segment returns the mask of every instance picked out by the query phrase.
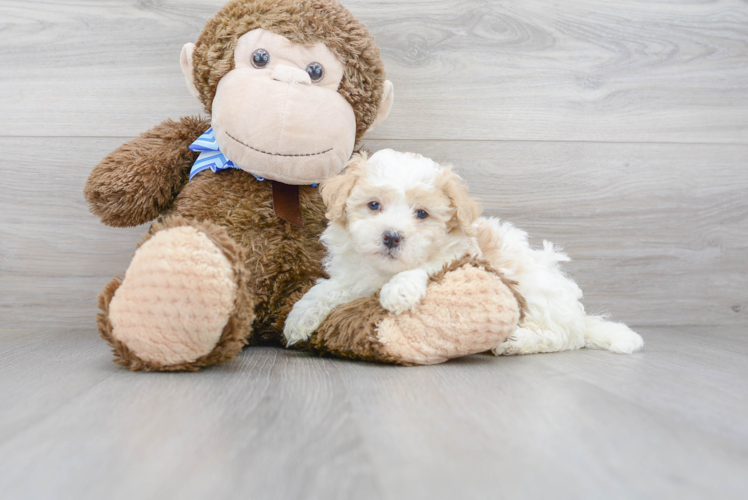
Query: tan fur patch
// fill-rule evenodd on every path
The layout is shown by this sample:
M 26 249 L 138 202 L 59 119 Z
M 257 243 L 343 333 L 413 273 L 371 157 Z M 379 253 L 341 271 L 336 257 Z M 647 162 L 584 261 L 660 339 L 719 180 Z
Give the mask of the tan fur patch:
M 477 199 L 469 196 L 469 191 L 466 182 L 450 169 L 445 169 L 438 175 L 436 182 L 436 186 L 450 199 L 452 206 L 456 208 L 454 222 L 460 225 L 464 233 L 470 236 L 474 236 L 473 224 L 481 214 L 482 209 Z
M 383 207 L 387 207 L 391 201 L 398 196 L 397 192 L 394 188 L 376 186 L 372 186 L 367 183 L 365 179 L 357 181 L 355 192 L 354 190 L 345 202 L 346 222 L 353 224 L 357 221 L 374 216 L 378 212 L 373 212 L 367 205 L 373 201 L 379 202 Z
M 346 213 L 346 206 L 348 197 L 351 191 L 358 181 L 358 176 L 355 170 L 347 169 L 344 172 L 325 181 L 321 184 L 320 191 L 327 210 L 324 217 L 333 222 L 343 219 Z
M 320 185 L 320 193 L 327 210 L 325 217 L 329 220 L 334 222 L 345 218 L 346 214 L 346 205 L 351 192 L 360 180 L 360 176 L 361 170 L 367 159 L 367 152 L 356 152 L 351 158 L 342 172 L 338 175 L 324 180 Z
M 445 223 L 449 221 L 456 212 L 456 208 L 452 206 L 451 201 L 442 190 L 431 190 L 417 187 L 411 189 L 406 192 L 406 197 L 415 210 L 423 209 L 431 216 Z

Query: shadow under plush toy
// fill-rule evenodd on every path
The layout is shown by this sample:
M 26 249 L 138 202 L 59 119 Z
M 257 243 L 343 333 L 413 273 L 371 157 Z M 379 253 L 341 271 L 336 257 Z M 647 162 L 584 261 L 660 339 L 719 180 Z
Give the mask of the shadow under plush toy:
M 393 101 L 392 83 L 386 81 L 379 51 L 366 27 L 335 0 L 234 0 L 225 5 L 208 23 L 195 44 L 186 44 L 180 60 L 190 90 L 202 103 L 212 119 L 192 117 L 166 121 L 111 153 L 92 171 L 84 190 L 92 212 L 110 226 L 136 226 L 160 217 L 139 246 L 123 279 L 114 278 L 100 294 L 99 332 L 114 348 L 116 362 L 132 370 L 194 370 L 233 358 L 247 344 L 283 344 L 283 322 L 294 304 L 324 273 L 321 263 L 325 251 L 318 239 L 325 226 L 325 208 L 314 184 L 341 172 L 364 133 L 386 118 Z M 428 364 L 487 350 L 500 344 L 516 327 L 520 312 L 511 284 L 480 262 L 465 258 L 432 277 L 426 297 L 417 309 L 396 317 L 382 308 L 376 297 L 361 299 L 336 309 L 306 343 L 296 346 L 321 354 L 400 364 Z

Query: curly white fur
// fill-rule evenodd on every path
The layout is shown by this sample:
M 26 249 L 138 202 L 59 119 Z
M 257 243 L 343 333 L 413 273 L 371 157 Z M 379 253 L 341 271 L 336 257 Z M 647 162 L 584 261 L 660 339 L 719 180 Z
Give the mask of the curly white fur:
M 543 241 L 543 249 L 532 249 L 528 242 L 527 233 L 506 222 L 502 223 L 498 218 L 481 218 L 478 222 L 478 239 L 485 259 L 509 278 L 518 282 L 518 289 L 525 299 L 527 304 L 524 317 L 519 327 L 508 340 L 492 350 L 496 354 L 523 354 L 560 351 L 588 347 L 608 350 L 619 353 L 631 353 L 644 347 L 642 337 L 623 324 L 606 321 L 604 317 L 587 315 L 581 302 L 582 292 L 575 282 L 561 271 L 559 263 L 571 261 L 566 254 L 557 251 L 551 242 Z
M 511 337 L 492 351 L 497 355 L 525 354 L 591 347 L 621 353 L 631 353 L 643 347 L 643 339 L 624 324 L 606 321 L 603 317 L 585 315 L 580 288 L 560 270 L 559 263 L 571 260 L 546 241 L 538 251 L 530 247 L 526 233 L 496 218 L 479 217 L 480 209 L 460 178 L 449 169 L 419 155 L 383 150 L 370 157 L 354 157 L 344 174 L 323 183 L 322 190 L 331 223 L 321 237 L 329 253 L 324 263 L 330 279 L 322 279 L 296 304 L 286 320 L 284 332 L 289 345 L 307 338 L 335 307 L 380 290 L 380 304 L 389 311 L 399 314 L 415 308 L 427 292 L 428 277 L 463 255 L 481 256 L 515 282 L 527 303 L 524 319 Z M 400 243 L 394 247 L 387 246 L 386 233 L 399 235 Z

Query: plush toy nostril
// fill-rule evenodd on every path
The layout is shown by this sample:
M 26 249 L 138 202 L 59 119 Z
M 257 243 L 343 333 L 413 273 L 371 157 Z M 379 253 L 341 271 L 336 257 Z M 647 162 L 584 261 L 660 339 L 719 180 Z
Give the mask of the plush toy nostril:
M 383 235 L 383 242 L 386 247 L 391 249 L 397 247 L 400 243 L 402 238 L 400 234 L 396 232 L 392 231 L 386 231 Z

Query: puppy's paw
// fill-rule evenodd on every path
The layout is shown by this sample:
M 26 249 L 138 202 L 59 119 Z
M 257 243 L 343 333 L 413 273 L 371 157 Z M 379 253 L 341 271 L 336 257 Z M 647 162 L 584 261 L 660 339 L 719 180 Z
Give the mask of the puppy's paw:
M 292 345 L 298 342 L 307 340 L 316 329 L 320 326 L 326 315 L 320 309 L 316 301 L 310 300 L 304 300 L 303 298 L 296 303 L 286 319 L 284 326 L 284 334 L 288 346 Z
M 396 275 L 387 283 L 383 287 L 380 293 L 380 303 L 387 310 L 395 314 L 400 314 L 411 310 L 416 307 L 425 296 L 427 291 L 428 275 L 426 271 L 419 269 L 405 271 Z
M 491 349 L 493 354 L 497 356 L 503 355 L 509 356 L 536 353 L 540 351 L 536 341 L 537 334 L 525 328 L 517 328 L 503 343 Z

